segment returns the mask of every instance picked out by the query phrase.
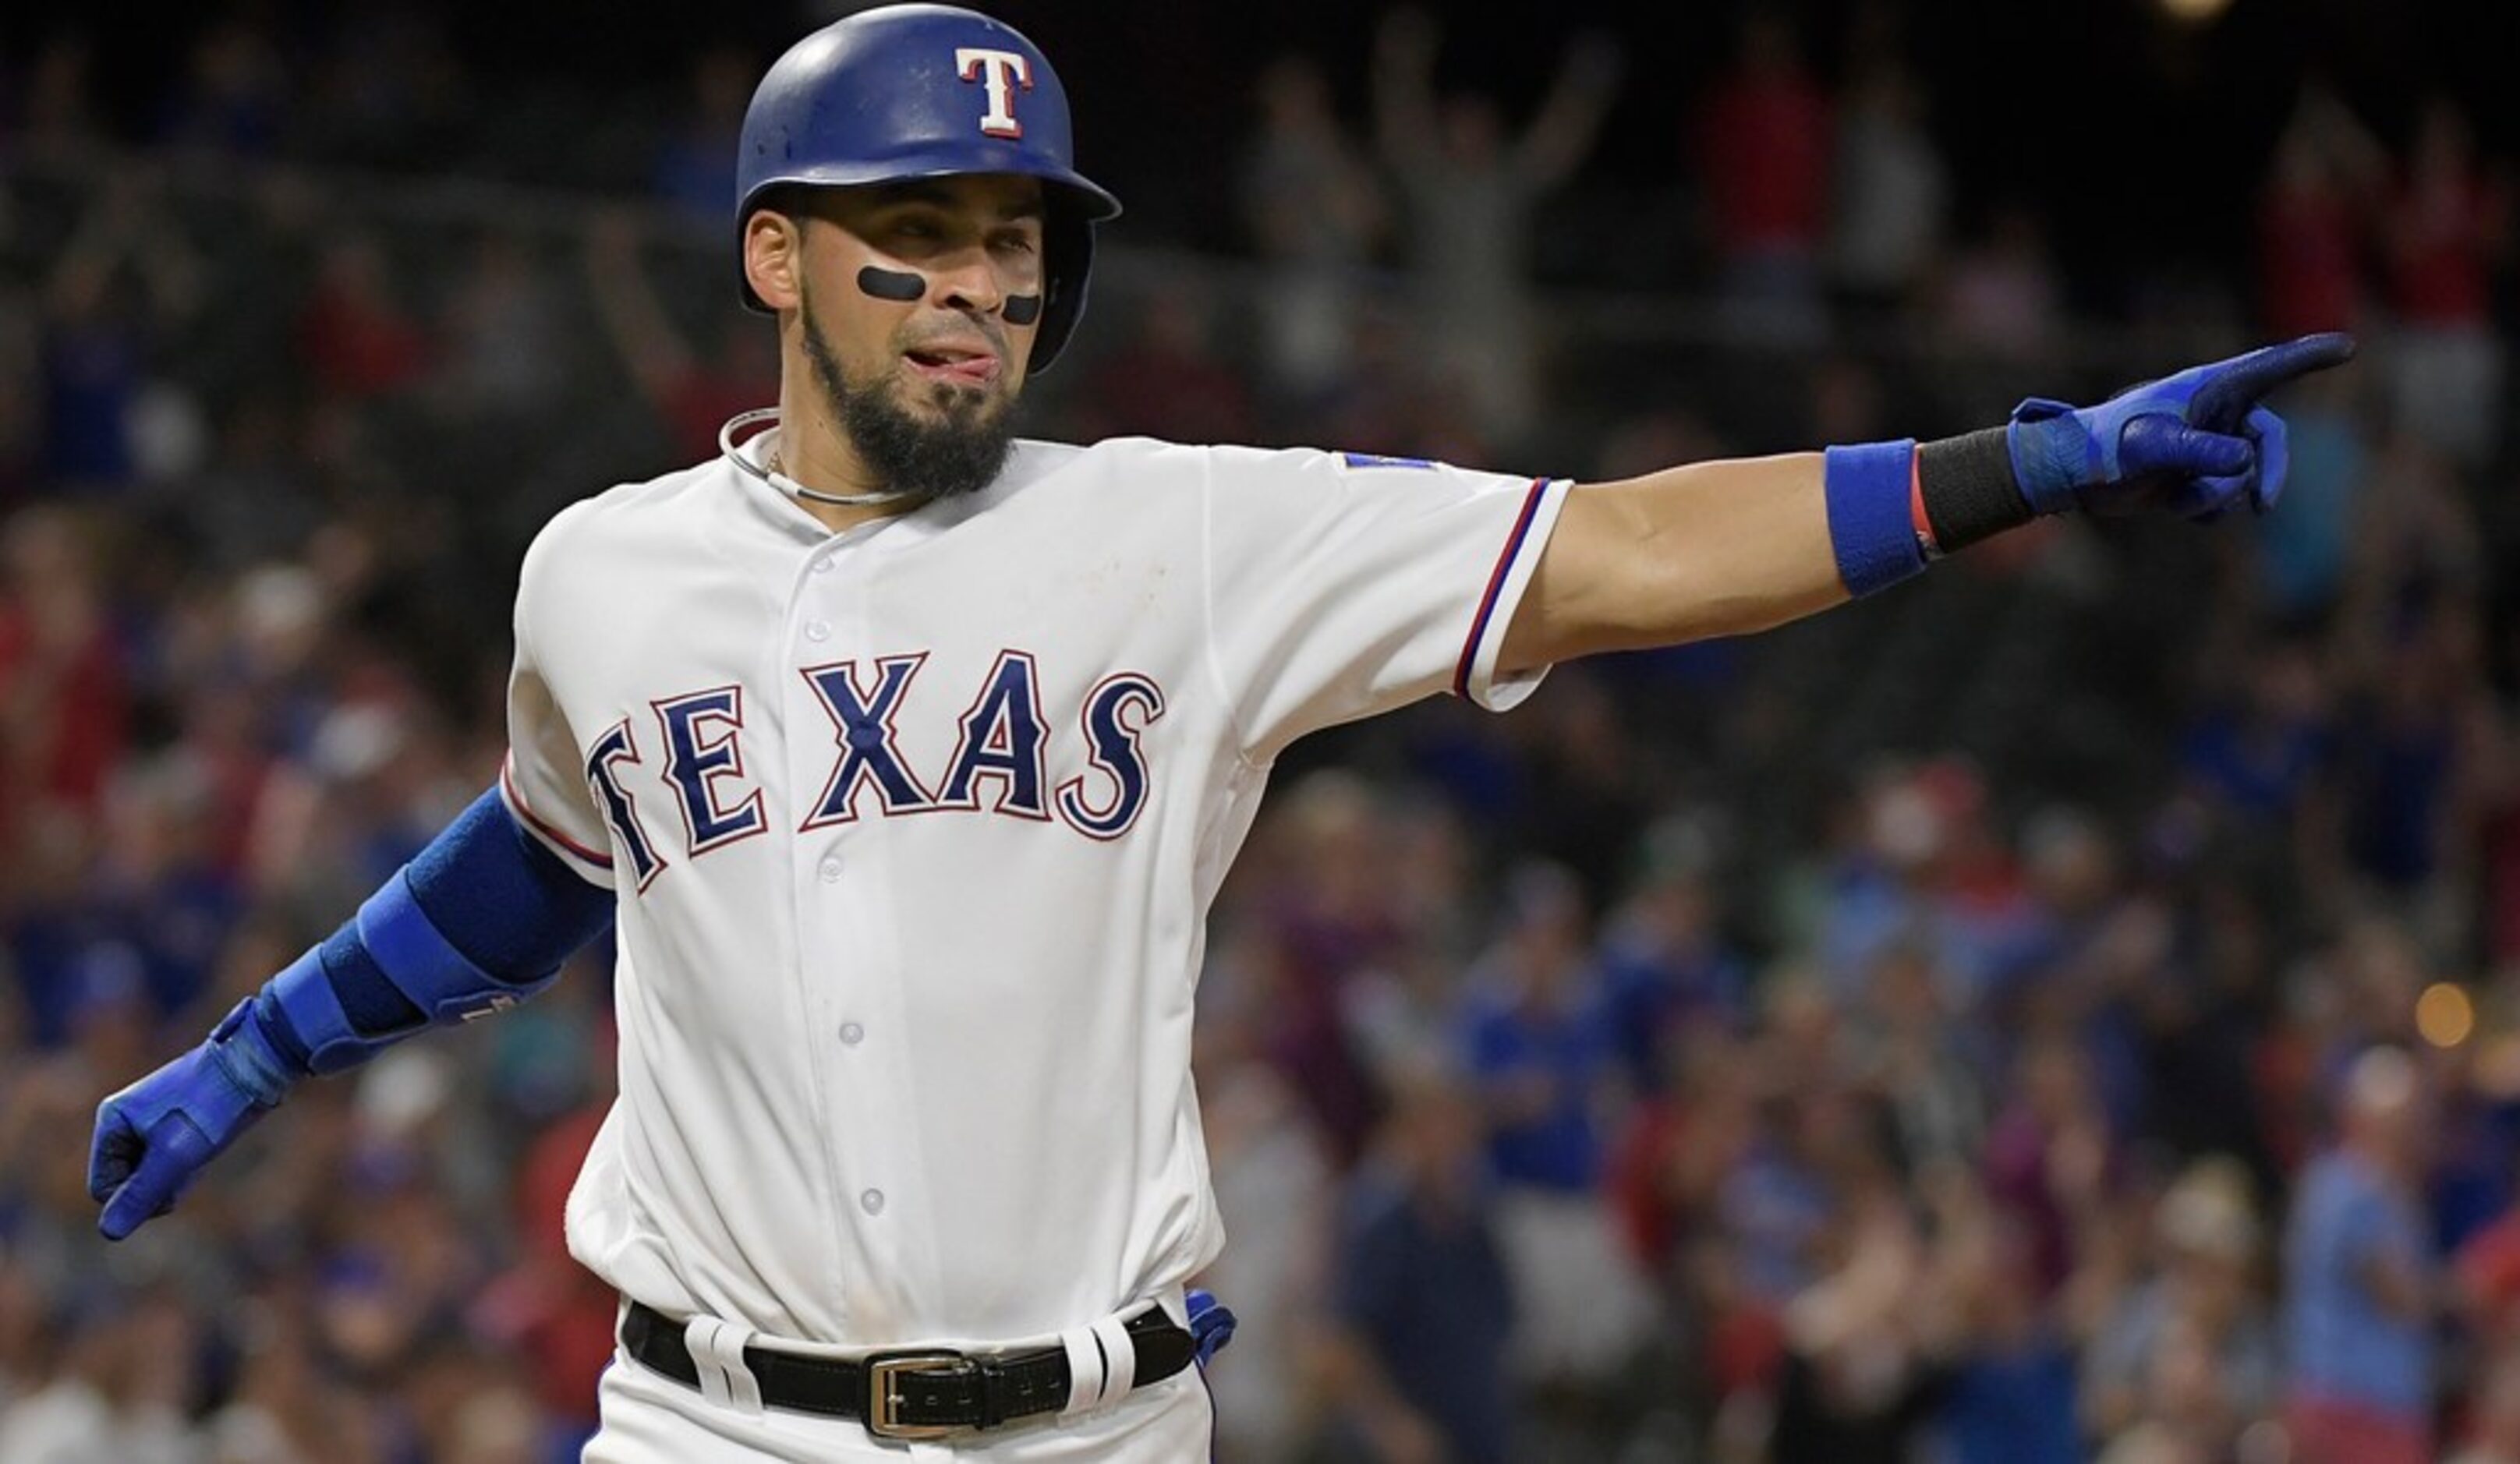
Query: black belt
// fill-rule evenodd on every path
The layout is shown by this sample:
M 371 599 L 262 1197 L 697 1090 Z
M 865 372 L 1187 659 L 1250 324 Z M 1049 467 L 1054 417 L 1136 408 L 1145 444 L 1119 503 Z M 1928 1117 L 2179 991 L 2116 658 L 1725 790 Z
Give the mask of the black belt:
M 1063 1408 L 1068 1402 L 1071 1378 L 1067 1353 L 1061 1346 L 1007 1355 L 975 1355 L 948 1350 L 914 1350 L 874 1353 L 861 1360 L 825 1358 L 747 1345 L 742 1354 L 765 1405 L 854 1420 L 878 1437 L 915 1440 L 940 1438 Z M 621 1341 L 632 1357 L 655 1371 L 697 1390 L 700 1375 L 687 1345 L 684 1326 L 645 1304 L 632 1301 L 620 1330 Z M 1192 1336 L 1158 1307 L 1151 1307 L 1124 1323 L 1136 1351 L 1135 1386 L 1169 1378 L 1191 1362 L 1195 1347 Z

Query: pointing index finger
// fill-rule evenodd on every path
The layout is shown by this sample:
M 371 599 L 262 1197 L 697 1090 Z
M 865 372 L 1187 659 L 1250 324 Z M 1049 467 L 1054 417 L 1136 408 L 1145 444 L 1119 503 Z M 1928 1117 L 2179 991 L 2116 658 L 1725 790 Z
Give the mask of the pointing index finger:
M 2221 428 L 2236 425 L 2251 406 L 2272 390 L 2297 377 L 2342 364 L 2356 353 L 2356 341 L 2346 333 L 2322 333 L 2257 349 L 2208 369 L 2208 377 L 2190 400 L 2187 417 L 2191 422 Z

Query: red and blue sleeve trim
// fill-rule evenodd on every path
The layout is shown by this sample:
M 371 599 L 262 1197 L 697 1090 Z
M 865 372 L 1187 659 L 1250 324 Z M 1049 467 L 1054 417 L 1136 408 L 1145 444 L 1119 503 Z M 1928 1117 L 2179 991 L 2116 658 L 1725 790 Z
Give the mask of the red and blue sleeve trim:
M 613 868 L 613 861 L 609 855 L 590 849 L 536 815 L 523 798 L 513 777 L 513 757 L 502 763 L 500 782 L 508 804 L 518 817 L 545 839 L 590 865 L 608 870 Z
M 1536 477 L 1531 483 L 1518 517 L 1491 574 L 1460 658 L 1453 684 L 1454 694 L 1467 698 L 1470 681 L 1500 595 L 1527 538 L 1550 480 Z

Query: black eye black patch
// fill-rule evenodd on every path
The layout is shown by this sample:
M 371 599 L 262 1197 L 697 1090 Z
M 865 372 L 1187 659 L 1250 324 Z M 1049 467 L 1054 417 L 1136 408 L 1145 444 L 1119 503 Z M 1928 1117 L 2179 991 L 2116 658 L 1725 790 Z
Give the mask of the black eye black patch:
M 868 264 L 859 271 L 856 281 L 863 292 L 876 298 L 900 302 L 912 302 L 922 298 L 926 292 L 927 283 L 923 276 L 914 272 L 892 270 Z
M 927 281 L 919 273 L 867 265 L 858 272 L 857 282 L 863 292 L 875 298 L 905 303 L 922 299 L 926 294 Z M 1043 296 L 1036 294 L 1010 295 L 1003 302 L 1002 315 L 1009 324 L 1018 327 L 1028 326 L 1038 320 L 1043 310 Z

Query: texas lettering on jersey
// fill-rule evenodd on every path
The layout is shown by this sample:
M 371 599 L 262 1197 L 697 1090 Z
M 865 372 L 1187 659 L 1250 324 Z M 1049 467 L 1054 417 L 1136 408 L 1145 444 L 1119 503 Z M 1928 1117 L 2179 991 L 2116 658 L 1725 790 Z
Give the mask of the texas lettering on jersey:
M 946 811 L 992 814 L 1042 822 L 1058 821 L 1089 839 L 1107 842 L 1127 834 L 1148 803 L 1152 781 L 1140 737 L 1165 711 L 1162 689 L 1148 675 L 1127 671 L 1106 676 L 1088 692 L 1074 719 L 1089 771 L 1050 784 L 1052 726 L 1040 703 L 1036 658 L 1025 650 L 1004 649 L 959 720 L 959 742 L 948 761 L 922 777 L 901 749 L 897 718 L 928 657 L 924 651 L 803 667 L 800 674 L 830 720 L 834 753 L 831 775 L 803 812 L 797 833 L 877 817 Z M 763 792 L 745 774 L 743 687 L 730 684 L 652 699 L 653 739 L 628 716 L 594 740 L 583 767 L 588 783 L 642 891 L 668 863 L 637 812 L 636 785 L 643 776 L 666 795 L 681 814 L 684 857 L 693 859 L 768 829 Z

